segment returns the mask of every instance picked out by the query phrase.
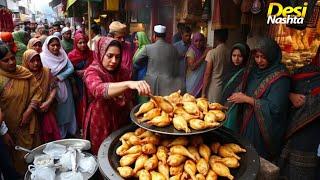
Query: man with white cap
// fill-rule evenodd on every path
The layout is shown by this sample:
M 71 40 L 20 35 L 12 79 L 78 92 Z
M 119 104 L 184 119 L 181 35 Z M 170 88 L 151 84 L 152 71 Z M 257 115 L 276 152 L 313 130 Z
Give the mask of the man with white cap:
M 130 43 L 125 41 L 125 37 L 127 34 L 127 27 L 126 25 L 121 23 L 118 21 L 113 21 L 109 26 L 109 32 L 108 36 L 113 38 L 121 42 L 122 46 L 122 57 L 121 66 L 126 69 L 132 74 L 132 64 L 133 52 L 132 52 Z
M 164 39 L 166 35 L 166 27 L 161 25 L 156 25 L 154 28 L 154 33 L 153 38 L 155 41 L 155 43 L 145 46 L 141 53 L 138 54 L 136 63 L 134 65 L 134 69 L 138 69 L 145 64 L 147 64 L 147 70 L 145 78 L 148 84 L 150 84 L 153 95 L 160 95 L 164 96 L 169 94 L 180 89 L 184 94 L 185 90 L 185 80 L 184 73 L 180 73 L 179 62 L 179 53 L 173 45 L 166 43 Z
M 72 33 L 70 28 L 68 27 L 64 27 L 61 32 L 62 36 L 62 40 L 61 43 L 64 50 L 65 50 L 67 54 L 71 51 L 73 50 L 73 39 L 71 37 L 71 33 Z

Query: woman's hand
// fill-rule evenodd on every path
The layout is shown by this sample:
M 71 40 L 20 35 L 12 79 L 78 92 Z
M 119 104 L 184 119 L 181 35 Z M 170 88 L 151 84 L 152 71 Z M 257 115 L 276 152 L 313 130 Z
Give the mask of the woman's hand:
M 134 89 L 138 91 L 139 95 L 143 95 L 142 96 L 151 94 L 151 89 L 149 85 L 146 81 L 142 80 L 144 81 L 129 81 L 128 86 L 130 89 Z
M 43 112 L 47 112 L 50 106 L 50 103 L 46 101 L 47 102 L 42 103 L 40 107 L 39 107 L 42 113 Z
M 227 100 L 229 101 L 237 104 L 242 103 L 247 103 L 252 105 L 254 104 L 254 100 L 253 98 L 246 95 L 241 92 L 236 92 L 238 93 L 233 93 Z
M 302 106 L 305 102 L 305 96 L 302 94 L 290 93 L 289 96 L 289 98 L 295 108 L 298 108 Z
M 20 126 L 22 127 L 28 124 L 30 120 L 32 112 L 33 111 L 32 108 L 28 108 L 23 114 L 22 118 L 20 122 Z

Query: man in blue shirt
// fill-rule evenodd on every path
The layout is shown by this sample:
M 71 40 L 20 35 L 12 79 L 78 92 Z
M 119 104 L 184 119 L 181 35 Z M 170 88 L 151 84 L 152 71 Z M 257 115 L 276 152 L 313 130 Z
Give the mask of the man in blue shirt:
M 182 28 L 182 40 L 179 41 L 174 44 L 174 47 L 178 50 L 179 54 L 180 65 L 179 66 L 180 70 L 182 69 L 184 69 L 184 71 L 182 70 L 183 74 L 185 75 L 186 68 L 185 55 L 191 43 L 191 28 L 187 26 L 186 26 Z

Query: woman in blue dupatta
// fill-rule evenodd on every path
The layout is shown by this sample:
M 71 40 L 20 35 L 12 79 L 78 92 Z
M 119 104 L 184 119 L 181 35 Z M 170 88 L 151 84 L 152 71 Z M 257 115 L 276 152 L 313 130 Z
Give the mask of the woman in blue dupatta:
M 193 34 L 191 46 L 189 48 L 186 54 L 187 67 L 186 80 L 186 88 L 187 92 L 194 96 L 198 96 L 201 91 L 203 84 L 203 79 L 206 66 L 205 58 L 208 51 L 206 48 L 204 35 L 198 32 L 194 34 Z
M 286 132 L 285 138 L 286 142 L 278 165 L 280 168 L 280 174 L 286 179 L 294 180 L 303 179 L 320 179 L 320 158 L 318 153 L 320 153 L 320 140 L 319 136 L 320 124 L 320 71 L 319 62 L 320 58 L 318 57 L 313 62 L 319 61 L 318 63 L 305 66 L 294 71 L 293 75 L 291 76 L 292 80 L 292 88 L 289 97 L 293 105 L 290 110 L 289 117 L 290 123 Z
M 235 104 L 226 102 L 228 97 L 233 93 L 236 88 L 241 82 L 241 77 L 242 77 L 249 59 L 250 51 L 250 49 L 248 45 L 244 43 L 237 43 L 232 46 L 230 56 L 230 61 L 232 66 L 231 70 L 230 79 L 225 86 L 223 90 L 222 102 L 227 108 L 228 106 L 228 118 L 226 122 L 225 121 L 224 126 L 235 131 L 236 131 L 238 126 L 237 121 L 232 120 L 235 119 L 238 112 L 238 106 Z
M 287 126 L 287 112 L 289 103 L 288 94 L 289 96 L 290 82 L 289 75 L 285 67 L 280 63 L 282 55 L 279 45 L 272 39 L 264 37 L 259 42 L 253 51 L 254 63 L 253 67 L 244 72 L 241 83 L 236 90 L 228 99 L 228 101 L 238 104 L 240 109 L 236 119 L 234 121 L 240 120 L 240 127 L 239 132 L 245 137 L 250 140 L 261 157 L 271 161 L 279 155 L 283 141 L 284 133 Z
M 136 58 L 145 46 L 145 45 L 150 44 L 150 41 L 147 36 L 145 32 L 141 31 L 142 32 L 137 32 L 135 36 L 134 42 L 138 48 L 135 53 L 133 57 L 133 63 L 134 71 L 133 80 L 143 80 L 146 74 L 147 70 L 147 64 L 139 65 L 135 64 L 136 60 L 137 60 Z M 136 99 L 138 103 L 143 103 L 147 101 L 148 99 L 148 97 L 142 96 L 137 95 Z

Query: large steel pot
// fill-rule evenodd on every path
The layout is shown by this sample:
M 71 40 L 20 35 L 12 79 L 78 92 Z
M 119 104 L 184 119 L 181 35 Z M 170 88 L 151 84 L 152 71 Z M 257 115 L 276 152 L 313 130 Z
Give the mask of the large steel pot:
M 244 147 L 247 151 L 246 153 L 240 154 L 241 160 L 240 162 L 241 166 L 237 169 L 231 171 L 235 178 L 235 179 L 246 180 L 255 179 L 259 170 L 260 164 L 259 157 L 254 148 L 250 143 L 243 138 L 230 132 L 231 131 L 227 129 L 222 127 L 218 129 L 202 135 L 206 137 L 205 139 L 209 141 L 218 141 L 222 143 L 230 143 L 228 142 L 236 143 Z M 102 175 L 107 179 L 114 180 L 118 179 L 122 179 L 118 173 L 117 168 L 119 164 L 120 157 L 116 153 L 116 148 L 122 144 L 119 139 L 124 133 L 135 130 L 138 127 L 134 125 L 129 125 L 112 133 L 104 140 L 99 149 L 98 154 L 98 159 L 99 169 Z

